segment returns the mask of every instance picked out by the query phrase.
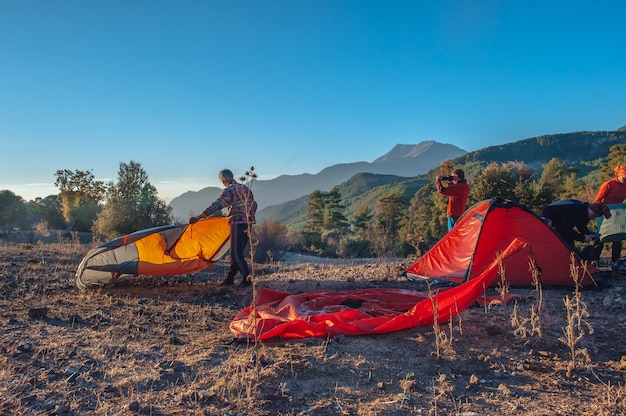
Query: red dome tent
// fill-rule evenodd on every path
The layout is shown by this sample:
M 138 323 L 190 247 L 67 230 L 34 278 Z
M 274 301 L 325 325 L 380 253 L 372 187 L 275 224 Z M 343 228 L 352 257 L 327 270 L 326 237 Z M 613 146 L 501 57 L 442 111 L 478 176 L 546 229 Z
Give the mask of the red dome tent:
M 584 286 L 591 286 L 595 284 L 594 276 L 601 271 L 581 259 L 574 254 L 560 236 L 537 216 L 524 206 L 501 198 L 494 198 L 476 204 L 469 208 L 447 234 L 421 258 L 406 270 L 408 277 L 418 277 L 460 283 L 476 278 L 491 264 L 498 254 L 506 249 L 513 240 L 517 239 L 526 243 L 526 248 L 507 258 L 502 261 L 505 279 L 513 286 L 521 287 L 532 285 L 531 265 L 533 261 L 540 272 L 540 281 L 542 285 L 570 286 L 574 284 L 571 270 L 576 270 L 578 282 Z M 491 285 L 497 284 L 499 278 L 495 278 Z
M 538 217 L 524 206 L 498 198 L 477 204 L 468 209 L 452 229 L 430 250 L 406 271 L 406 275 L 422 282 L 432 282 L 433 295 L 425 291 L 374 289 L 337 292 L 318 291 L 298 294 L 259 289 L 256 303 L 238 313 L 229 326 L 236 337 L 256 341 L 275 337 L 286 338 L 318 337 L 340 335 L 377 334 L 424 325 L 431 325 L 436 315 L 439 322 L 444 322 L 462 311 L 479 298 L 488 286 L 497 284 L 502 268 L 506 280 L 513 286 L 532 286 L 532 268 L 537 268 L 541 285 L 574 286 L 574 280 L 570 274 L 575 272 L 577 282 L 585 286 L 594 286 L 600 270 L 577 257 L 560 237 Z

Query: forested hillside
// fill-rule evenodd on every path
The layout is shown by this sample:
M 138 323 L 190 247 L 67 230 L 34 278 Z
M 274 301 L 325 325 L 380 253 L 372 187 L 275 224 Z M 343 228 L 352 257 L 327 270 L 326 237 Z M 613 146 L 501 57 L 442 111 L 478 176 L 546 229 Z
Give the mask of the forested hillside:
M 254 230 L 260 237 L 256 243 L 267 245 L 256 251 L 263 255 L 287 249 L 329 256 L 355 257 L 360 256 L 403 256 L 415 252 L 416 245 L 432 245 L 446 232 L 445 213 L 447 198 L 437 193 L 434 186 L 434 177 L 439 174 L 449 175 L 456 166 L 464 169 L 471 188 L 468 205 L 497 196 L 520 202 L 538 213 L 544 205 L 559 199 L 572 198 L 588 201 L 593 199 L 599 185 L 613 176 L 613 168 L 618 164 L 626 164 L 626 127 L 613 132 L 581 132 L 542 136 L 482 149 L 443 161 L 435 168 L 413 177 L 371 173 L 358 173 L 328 190 L 317 189 L 309 194 L 282 204 L 261 209 L 257 214 L 258 223 Z M 148 180 L 148 176 L 139 163 L 121 164 L 117 183 L 107 184 L 96 181 L 91 172 L 60 170 L 56 172 L 59 194 L 27 202 L 7 189 L 0 191 L 0 229 L 9 235 L 13 229 L 31 230 L 33 242 L 37 242 L 33 230 L 52 227 L 75 231 L 94 232 L 97 238 L 113 238 L 123 234 L 172 222 L 171 208 L 156 196 L 156 189 Z M 397 147 L 384 158 L 386 162 L 402 160 L 406 169 L 414 151 L 423 156 L 424 146 Z M 262 189 L 251 176 L 256 196 L 262 199 Z M 431 143 L 426 149 L 438 148 Z
M 626 143 L 626 131 L 615 131 L 611 132 L 578 132 L 562 134 L 540 136 L 501 145 L 488 147 L 471 152 L 454 159 L 456 165 L 468 165 L 475 161 L 483 164 L 493 162 L 522 161 L 535 169 L 540 169 L 542 165 L 554 157 L 566 163 L 578 171 L 580 176 L 584 176 L 594 169 L 594 163 L 608 155 L 610 147 L 616 144 Z
M 626 142 L 626 130 L 609 132 L 581 132 L 540 136 L 501 145 L 483 148 L 452 159 L 453 166 L 464 168 L 470 179 L 481 171 L 490 163 L 521 162 L 534 170 L 535 175 L 541 175 L 542 165 L 555 158 L 566 164 L 570 171 L 574 172 L 579 179 L 584 179 L 591 187 L 600 184 L 599 170 L 602 162 L 607 158 L 611 146 Z M 338 186 L 342 195 L 347 217 L 351 217 L 360 205 L 372 205 L 376 198 L 385 194 L 389 188 L 396 186 L 405 189 L 410 198 L 416 192 L 415 188 L 433 181 L 437 167 L 427 173 L 411 178 L 406 178 L 392 175 L 358 174 Z M 282 204 L 269 207 L 260 211 L 258 216 L 262 220 L 275 220 L 281 222 L 291 229 L 303 229 L 306 222 L 306 207 L 308 203 L 308 196 Z
M 414 193 L 429 181 L 418 177 L 414 178 L 408 178 L 392 175 L 381 175 L 369 173 L 359 173 L 336 187 L 342 196 L 342 203 L 345 207 L 345 216 L 351 219 L 359 208 L 375 205 L 375 201 L 395 189 L 402 191 L 409 195 Z M 307 209 L 309 202 L 309 195 L 282 204 L 269 207 L 259 211 L 257 217 L 258 221 L 269 220 L 274 220 L 282 223 L 292 230 L 304 230 L 306 226 Z
M 434 244 L 445 232 L 445 209 L 447 198 L 435 192 L 434 177 L 438 174 L 449 175 L 455 166 L 464 169 L 472 190 L 467 205 L 496 196 L 507 198 L 526 205 L 537 213 L 547 204 L 559 199 L 571 198 L 591 201 L 600 183 L 612 177 L 612 169 L 617 164 L 626 164 L 626 131 L 608 132 L 581 132 L 537 137 L 503 145 L 484 148 L 444 162 L 438 167 L 425 174 L 410 178 L 386 175 L 360 174 L 334 188 L 334 192 L 315 194 L 316 201 L 313 205 L 309 196 L 284 204 L 267 208 L 258 213 L 261 221 L 275 221 L 283 224 L 292 232 L 303 232 L 304 240 L 300 245 L 319 254 L 348 256 L 361 254 L 365 251 L 371 254 L 405 255 L 413 251 L 421 240 L 426 245 Z

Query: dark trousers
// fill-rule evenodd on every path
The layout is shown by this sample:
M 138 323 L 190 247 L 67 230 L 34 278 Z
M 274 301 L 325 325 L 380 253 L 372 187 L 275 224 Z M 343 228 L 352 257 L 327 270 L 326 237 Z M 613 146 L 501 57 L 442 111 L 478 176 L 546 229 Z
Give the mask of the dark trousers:
M 227 278 L 232 280 L 238 272 L 240 272 L 244 281 L 245 281 L 250 272 L 249 273 L 249 268 L 245 258 L 245 248 L 249 242 L 248 225 L 246 224 L 230 224 L 230 269 Z
M 598 242 L 593 244 L 585 246 L 582 250 L 578 250 L 578 254 L 579 254 L 581 258 L 585 260 L 598 262 L 603 248 L 603 244 Z
M 603 243 L 594 243 L 596 244 L 586 246 L 580 253 L 581 258 L 591 261 L 598 261 L 602 252 L 604 245 Z M 614 263 L 620 258 L 622 245 L 621 241 L 611 242 L 611 263 Z
M 621 257 L 622 242 L 620 241 L 615 241 L 617 242 L 612 242 L 611 255 L 611 262 L 614 263 Z

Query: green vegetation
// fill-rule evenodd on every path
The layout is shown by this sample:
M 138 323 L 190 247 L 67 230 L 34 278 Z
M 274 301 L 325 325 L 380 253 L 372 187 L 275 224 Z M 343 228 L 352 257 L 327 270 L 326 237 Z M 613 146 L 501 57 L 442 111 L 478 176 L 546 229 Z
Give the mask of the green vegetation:
M 118 182 L 111 184 L 107 187 L 106 203 L 93 225 L 93 231 L 109 238 L 113 238 L 139 230 L 172 223 L 171 208 L 157 197 L 157 189 L 148 181 L 148 176 L 139 163 L 131 161 L 129 164 L 121 163 L 118 173 Z
M 8 190 L 2 190 L 0 193 L 0 228 L 4 233 L 9 232 L 12 227 L 20 224 L 26 213 L 26 208 L 23 199 L 12 192 Z
M 118 182 L 106 184 L 96 180 L 90 171 L 57 170 L 55 184 L 59 189 L 59 194 L 40 198 L 27 202 L 9 190 L 0 190 L 0 227 L 6 234 L 15 227 L 24 230 L 41 228 L 43 223 L 49 229 L 66 229 L 68 233 L 76 231 L 91 232 L 111 238 L 142 229 L 171 223 L 171 208 L 158 198 L 156 189 L 148 180 L 148 176 L 139 163 L 132 161 L 128 164 L 120 163 Z
M 569 198 L 592 201 L 600 184 L 613 176 L 613 168 L 619 164 L 626 164 L 626 134 L 622 132 L 605 133 L 577 133 L 539 137 L 501 146 L 496 146 L 473 152 L 453 160 L 443 161 L 440 166 L 427 174 L 414 178 L 405 178 L 389 175 L 359 174 L 334 189 L 334 205 L 349 224 L 348 229 L 331 226 L 324 215 L 329 194 L 318 190 L 297 201 L 297 208 L 290 211 L 285 224 L 291 232 L 302 230 L 301 225 L 306 224 L 302 233 L 306 243 L 303 250 L 320 255 L 347 257 L 372 256 L 405 256 L 415 252 L 417 240 L 424 247 L 431 246 L 446 233 L 446 197 L 438 194 L 433 185 L 433 179 L 437 174 L 448 175 L 456 166 L 465 170 L 471 187 L 468 206 L 496 196 L 504 197 L 525 205 L 538 214 L 544 206 L 556 200 Z M 509 160 L 510 155 L 522 154 L 529 162 Z M 280 206 L 275 212 L 280 219 Z
M 68 226 L 68 230 L 85 231 L 89 231 L 94 219 L 101 210 L 100 202 L 103 198 L 106 191 L 104 183 L 100 181 L 96 181 L 92 172 L 79 170 L 73 171 L 65 169 L 66 170 L 58 170 L 55 174 L 56 177 L 55 186 L 59 188 L 60 192 L 58 196 L 61 204 L 63 216 Z
M 591 202 L 600 184 L 612 177 L 614 166 L 626 163 L 626 126 L 614 132 L 582 132 L 541 136 L 478 150 L 452 160 L 443 161 L 440 166 L 426 174 L 410 178 L 361 172 L 327 192 L 318 190 L 297 200 L 265 209 L 263 217 L 269 221 L 257 225 L 257 244 L 265 244 L 256 255 L 263 261 L 276 258 L 282 250 L 303 251 L 330 257 L 405 256 L 415 253 L 418 241 L 422 250 L 438 241 L 446 232 L 446 197 L 438 194 L 434 186 L 434 177 L 439 174 L 448 175 L 455 166 L 464 169 L 471 187 L 468 206 L 497 195 L 523 204 L 537 213 L 547 204 L 559 199 L 573 198 Z M 128 164 L 121 163 L 117 182 L 106 184 L 95 180 L 92 172 L 59 170 L 55 174 L 59 194 L 27 202 L 9 190 L 0 191 L 0 228 L 5 234 L 16 227 L 23 230 L 46 226 L 51 229 L 65 228 L 69 231 L 89 231 L 111 238 L 142 229 L 172 223 L 171 208 L 158 198 L 156 189 L 139 163 L 132 161 Z

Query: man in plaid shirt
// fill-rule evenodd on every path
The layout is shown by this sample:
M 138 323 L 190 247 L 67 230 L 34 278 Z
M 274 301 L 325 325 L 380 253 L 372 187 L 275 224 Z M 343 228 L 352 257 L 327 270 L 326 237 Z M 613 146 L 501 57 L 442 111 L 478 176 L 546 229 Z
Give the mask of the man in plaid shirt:
M 228 208 L 227 216 L 230 226 L 230 267 L 228 275 L 219 285 L 233 285 L 237 272 L 241 273 L 242 279 L 241 286 L 250 286 L 249 273 L 249 268 L 245 258 L 244 251 L 249 242 L 251 226 L 256 222 L 255 217 L 257 205 L 252 192 L 248 186 L 237 182 L 229 169 L 225 169 L 219 172 L 219 179 L 225 187 L 217 199 L 200 214 L 189 219 L 189 223 L 192 224 L 203 218 L 208 217 L 224 208 Z

